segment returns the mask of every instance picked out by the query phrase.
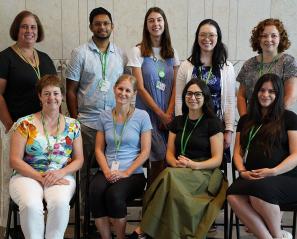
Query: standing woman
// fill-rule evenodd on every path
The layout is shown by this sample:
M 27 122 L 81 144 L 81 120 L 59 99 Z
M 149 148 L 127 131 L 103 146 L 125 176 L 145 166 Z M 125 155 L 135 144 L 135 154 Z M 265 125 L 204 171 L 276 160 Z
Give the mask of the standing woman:
M 128 200 L 132 200 L 138 196 L 142 195 L 146 182 L 142 167 L 143 163 L 148 159 L 151 145 L 151 125 L 149 116 L 145 111 L 137 109 L 132 105 L 136 92 L 136 79 L 130 75 L 122 75 L 117 81 L 113 89 L 115 97 L 116 105 L 112 110 L 107 110 L 101 113 L 98 122 L 95 149 L 96 159 L 100 167 L 100 171 L 96 174 L 91 182 L 90 189 L 90 202 L 91 210 L 97 228 L 100 233 L 102 239 L 111 239 L 111 233 L 110 222 L 112 223 L 118 239 L 125 239 L 126 218 L 127 212 L 126 205 Z
M 145 15 L 143 31 L 143 38 L 140 44 L 135 47 L 133 47 L 128 57 L 128 66 L 132 67 L 132 73 L 137 80 L 137 86 L 138 94 L 136 100 L 136 107 L 145 110 L 149 113 L 153 127 L 152 134 L 152 144 L 151 153 L 149 158 L 151 163 L 151 182 L 162 171 L 166 152 L 166 145 L 168 133 L 167 125 L 173 120 L 175 99 L 175 80 L 179 62 L 177 53 L 172 47 L 168 24 L 165 14 L 162 9 L 155 7 L 151 7 Z
M 235 75 L 233 65 L 227 61 L 227 51 L 222 41 L 222 34 L 219 26 L 217 22 L 211 19 L 204 19 L 199 25 L 196 32 L 191 55 L 186 61 L 182 62 L 177 74 L 176 91 L 176 115 L 180 115 L 182 106 L 182 93 L 185 86 L 188 81 L 193 78 L 200 78 L 204 80 L 210 90 L 216 114 L 224 123 L 225 127 L 224 134 L 224 149 L 229 148 L 232 140 L 232 135 L 235 118 Z
M 234 181 L 227 192 L 228 196 L 227 198 L 234 212 L 256 237 L 260 239 L 279 238 L 292 238 L 292 235 L 288 232 L 281 230 L 281 214 L 279 205 L 297 202 L 297 193 L 296 189 L 297 179 L 297 117 L 295 113 L 284 109 L 284 87 L 281 78 L 275 74 L 265 74 L 257 81 L 250 101 L 248 113 L 240 118 L 237 128 L 236 138 L 234 152 L 234 163 L 239 173 L 240 177 Z
M 56 70 L 52 61 L 48 55 L 42 52 L 38 51 L 34 48 L 36 42 L 41 42 L 44 38 L 44 30 L 38 17 L 34 14 L 28 11 L 21 11 L 15 18 L 10 28 L 10 35 L 12 40 L 17 42 L 0 53 L 0 121 L 2 122 L 1 131 L 1 136 L 3 148 L 2 150 L 0 178 L 2 185 L 6 185 L 11 173 L 8 169 L 8 144 L 9 136 L 6 134 L 18 118 L 40 111 L 41 107 L 39 101 L 38 96 L 35 90 L 35 86 L 40 77 L 46 74 L 56 74 Z M 7 205 L 9 202 L 2 197 L 7 197 L 8 193 L 6 188 L 2 188 L 1 198 L 1 205 Z M 0 224 L 3 224 L 5 220 L 3 218 L 8 214 L 0 207 Z
M 250 41 L 252 49 L 258 53 L 259 55 L 253 57 L 246 61 L 242 67 L 236 79 L 240 84 L 240 85 L 237 97 L 237 103 L 238 111 L 241 116 L 247 113 L 247 106 L 251 97 L 255 85 L 258 79 L 265 73 L 273 73 L 278 75 L 284 83 L 284 103 L 286 108 L 292 108 L 296 102 L 297 96 L 297 62 L 294 57 L 283 52 L 290 47 L 290 42 L 286 31 L 282 22 L 278 19 L 269 18 L 262 21 L 253 29 Z

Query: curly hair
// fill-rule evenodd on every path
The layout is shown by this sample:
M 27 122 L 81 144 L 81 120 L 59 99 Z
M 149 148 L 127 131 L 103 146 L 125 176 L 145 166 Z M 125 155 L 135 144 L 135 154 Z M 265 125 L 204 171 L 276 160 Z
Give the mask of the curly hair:
M 43 89 L 48 86 L 52 86 L 59 87 L 61 91 L 62 95 L 63 94 L 65 93 L 65 89 L 63 81 L 56 75 L 54 74 L 46 74 L 48 75 L 44 75 L 37 83 L 36 86 L 36 90 L 39 95 L 40 95 Z
M 257 51 L 260 55 L 262 53 L 262 49 L 260 45 L 260 37 L 263 32 L 265 27 L 268 26 L 275 26 L 279 32 L 280 40 L 278 47 L 278 53 L 282 53 L 290 47 L 291 43 L 288 37 L 287 31 L 285 29 L 283 23 L 279 19 L 269 18 L 259 22 L 257 26 L 253 28 L 252 33 L 250 40 L 251 46 L 253 50 L 253 51 Z

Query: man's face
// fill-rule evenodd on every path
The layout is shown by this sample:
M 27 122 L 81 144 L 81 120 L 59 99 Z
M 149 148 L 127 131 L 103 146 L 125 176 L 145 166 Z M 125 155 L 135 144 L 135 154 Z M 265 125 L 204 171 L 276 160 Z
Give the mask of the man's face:
M 113 29 L 113 25 L 108 16 L 109 15 L 99 15 L 95 16 L 92 23 L 89 27 L 90 29 L 93 33 L 93 35 L 96 39 L 101 40 L 109 39 Z

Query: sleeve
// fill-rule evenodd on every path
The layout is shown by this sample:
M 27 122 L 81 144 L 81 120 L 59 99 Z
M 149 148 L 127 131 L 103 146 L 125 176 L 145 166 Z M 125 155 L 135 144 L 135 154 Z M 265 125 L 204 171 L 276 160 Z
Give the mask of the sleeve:
M 188 69 L 187 65 L 187 60 L 183 62 L 182 62 L 178 70 L 176 80 L 176 88 L 175 107 L 175 116 L 182 115 L 182 93 L 187 81 L 187 75 Z
M 179 55 L 178 57 L 178 53 L 174 48 L 174 66 L 179 66 L 180 64 Z
M 225 99 L 224 106 L 224 118 L 225 130 L 234 131 L 235 113 L 236 104 L 235 106 L 236 99 L 235 96 L 235 75 L 234 68 L 232 64 L 233 63 L 228 62 L 225 66 L 226 72 L 227 70 L 226 75 L 224 81 L 224 95 L 225 93 L 224 101 Z
M 81 127 L 79 121 L 75 119 L 74 124 L 74 139 L 76 139 L 81 133 Z
M 297 129 L 297 116 L 294 112 L 290 111 L 287 111 L 286 109 L 284 117 L 286 126 L 286 130 L 291 130 L 296 131 Z
M 0 55 L 0 78 L 2 78 L 6 80 L 8 79 L 9 71 L 9 58 L 3 53 L 5 52 L 1 52 Z
M 177 127 L 179 118 L 181 118 L 181 116 L 176 116 L 178 117 L 175 117 L 171 123 L 170 123 L 168 127 L 170 132 L 173 132 L 171 133 L 177 134 Z
M 241 116 L 238 122 L 236 132 L 241 132 L 244 124 L 245 124 L 245 123 L 247 119 L 247 115 L 243 115 L 242 118 Z
M 80 49 L 74 49 L 71 54 L 71 58 L 65 73 L 65 77 L 68 79 L 75 81 L 79 81 L 80 80 L 81 70 L 83 63 L 83 58 L 79 50 Z
M 29 135 L 29 130 L 31 125 L 27 118 L 28 117 L 23 117 L 19 119 L 18 119 L 16 123 L 14 131 L 18 131 L 24 138 L 27 138 Z
M 284 60 L 284 77 L 283 75 L 284 81 L 285 81 L 293 77 L 297 77 L 297 63 L 296 59 L 292 56 L 287 54 Z
M 143 57 L 141 57 L 141 55 L 140 48 L 136 46 L 137 47 L 133 47 L 128 53 L 128 61 L 127 66 L 134 67 L 141 67 L 141 66 L 143 62 Z
M 152 126 L 150 118 L 147 112 L 145 111 L 141 112 L 141 116 L 142 114 L 143 116 L 141 127 L 141 133 L 151 130 L 152 130 Z
M 223 132 L 223 126 L 221 121 L 217 118 L 209 118 L 211 119 L 207 119 L 209 120 L 208 127 L 208 133 L 209 137 L 211 137 L 216 134 L 222 132 Z

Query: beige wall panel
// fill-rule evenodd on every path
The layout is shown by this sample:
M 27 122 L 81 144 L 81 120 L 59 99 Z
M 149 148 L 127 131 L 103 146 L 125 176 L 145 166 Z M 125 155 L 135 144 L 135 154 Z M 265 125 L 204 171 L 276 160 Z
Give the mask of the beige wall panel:
M 26 8 L 32 11 L 38 15 L 44 28 L 45 32 L 45 40 L 38 44 L 37 48 L 47 53 L 51 58 L 56 59 L 62 59 L 62 27 L 61 8 L 62 10 L 61 0 L 53 0 L 49 1 L 39 0 L 26 0 Z
M 279 18 L 284 24 L 287 31 L 289 35 L 289 38 L 291 42 L 291 46 L 290 47 L 287 51 L 289 53 L 296 57 L 297 57 L 297 40 L 296 42 L 297 36 L 297 25 L 296 27 L 297 19 L 297 1 L 287 0 L 272 0 L 271 7 L 271 16 L 277 18 Z
M 238 5 L 238 1 L 229 0 L 229 15 L 228 34 L 228 41 L 229 42 L 225 41 L 225 45 L 226 43 L 228 47 L 228 58 L 231 60 L 236 60 L 237 52 L 238 48 L 237 43 L 237 33 L 238 15 L 238 11 L 237 13 Z
M 79 1 L 69 0 L 63 0 L 62 3 L 62 58 L 65 59 L 69 59 L 71 54 L 72 50 L 79 45 L 79 31 L 80 27 L 79 20 Z
M 114 25 L 115 23 L 114 32 L 114 40 L 117 45 L 122 48 L 128 50 L 133 46 L 134 46 L 141 41 L 142 37 L 143 23 L 146 12 L 146 0 L 140 0 L 137 1 L 133 0 L 118 0 L 116 5 L 114 7 L 114 14 L 115 18 Z
M 250 46 L 249 40 L 253 27 L 256 26 L 259 21 L 264 19 L 270 17 L 270 8 L 271 0 L 248 0 L 250 1 L 242 0 L 238 0 L 238 14 L 237 37 L 237 54 L 236 58 L 239 60 L 246 60 L 257 53 L 253 52 Z
M 187 1 L 177 1 L 173 2 L 172 0 L 158 0 L 160 1 L 156 1 L 156 5 L 163 9 L 166 15 L 168 21 L 170 32 L 172 42 L 173 46 L 177 51 L 180 58 L 181 59 L 185 59 L 187 55 L 187 17 L 188 19 L 187 12 L 188 12 Z
M 205 1 L 203 0 L 188 0 L 188 14 L 187 35 L 187 53 L 184 59 L 186 59 L 190 56 L 195 38 L 195 34 L 197 29 L 200 22 L 205 19 Z
M 204 0 L 205 4 L 204 5 L 204 18 L 213 18 L 213 4 L 214 0 Z
M 89 22 L 88 18 L 89 16 L 88 9 L 88 5 L 86 0 L 78 0 L 79 19 L 79 45 L 83 44 L 83 43 L 87 42 L 88 38 L 89 26 Z
M 9 33 L 10 26 L 14 19 L 17 14 L 21 11 L 25 9 L 25 0 L 15 0 L 7 1 L 1 0 L 0 3 L 0 24 L 1 22 L 0 33 L 1 37 L 0 44 L 0 51 L 4 50 L 6 48 L 14 43 L 11 39 Z

